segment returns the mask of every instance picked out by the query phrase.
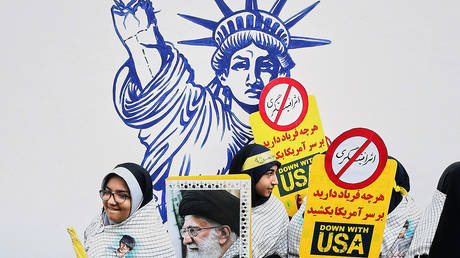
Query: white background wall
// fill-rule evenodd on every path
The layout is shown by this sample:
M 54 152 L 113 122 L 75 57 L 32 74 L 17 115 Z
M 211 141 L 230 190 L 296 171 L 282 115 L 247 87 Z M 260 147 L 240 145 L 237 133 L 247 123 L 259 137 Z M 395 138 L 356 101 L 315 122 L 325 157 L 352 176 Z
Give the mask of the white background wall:
M 112 84 L 115 73 L 127 56 L 114 31 L 110 13 L 111 2 L 107 0 L 65 1 L 52 0 L 38 1 L 15 0 L 3 3 L 0 21 L 2 25 L 1 56 L 1 70 L 3 100 L 0 104 L 3 115 L 0 130 L 0 182 L 1 196 L 0 244 L 3 257 L 74 257 L 71 242 L 65 230 L 67 225 L 73 225 L 82 238 L 84 228 L 102 207 L 97 192 L 102 176 L 121 161 L 141 161 L 144 149 L 137 139 L 137 131 L 124 125 L 117 115 L 112 102 Z M 403 163 L 411 177 L 411 192 L 420 206 L 424 207 L 429 203 L 440 174 L 450 163 L 459 160 L 460 122 L 458 111 L 460 96 L 460 38 L 458 31 L 460 20 L 456 12 L 460 7 L 460 3 L 454 0 L 438 1 L 378 1 L 356 0 L 324 1 L 291 30 L 292 34 L 330 39 L 333 43 L 327 46 L 290 51 L 296 64 L 291 76 L 303 84 L 309 93 L 316 96 L 326 134 L 333 140 L 342 132 L 355 127 L 365 127 L 376 131 L 384 140 L 390 153 Z M 212 0 L 158 1 L 154 3 L 161 11 L 157 16 L 164 38 L 173 41 L 209 36 L 208 31 L 178 17 L 178 12 L 216 20 L 221 16 Z M 205 47 L 178 46 L 197 71 L 197 81 L 205 84 L 214 76 L 208 62 L 212 51 Z M 285 19 L 314 2 L 290 0 L 280 17 Z M 236 9 L 243 7 L 243 0 L 231 0 L 231 7 Z M 269 8 L 274 0 L 259 0 L 261 8 Z

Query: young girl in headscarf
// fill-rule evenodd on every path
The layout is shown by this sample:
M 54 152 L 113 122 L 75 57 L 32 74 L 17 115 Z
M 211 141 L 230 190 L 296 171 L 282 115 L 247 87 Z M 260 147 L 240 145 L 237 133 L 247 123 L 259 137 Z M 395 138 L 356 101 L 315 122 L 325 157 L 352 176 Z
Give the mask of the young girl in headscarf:
M 276 159 L 269 149 L 261 145 L 255 144 L 249 144 L 241 149 L 235 156 L 231 163 L 229 174 L 247 174 L 251 176 L 252 192 L 252 217 L 251 219 L 252 257 L 287 257 L 287 228 L 289 220 L 286 210 L 281 201 L 272 194 L 273 187 L 278 184 L 276 173 L 281 164 Z
M 84 243 L 85 249 L 89 257 L 175 257 L 170 241 L 157 210 L 153 202 L 152 185 L 149 173 L 145 169 L 138 165 L 133 163 L 125 163 L 117 166 L 108 174 L 103 179 L 99 193 L 103 204 L 103 208 L 101 212 L 91 224 L 86 228 L 84 236 Z M 130 239 L 129 244 L 125 243 L 125 239 Z

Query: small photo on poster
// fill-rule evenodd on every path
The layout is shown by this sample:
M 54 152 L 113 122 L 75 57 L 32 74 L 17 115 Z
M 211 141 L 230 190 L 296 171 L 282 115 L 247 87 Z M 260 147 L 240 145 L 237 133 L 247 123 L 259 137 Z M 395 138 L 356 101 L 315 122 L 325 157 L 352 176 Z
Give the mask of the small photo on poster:
M 227 175 L 223 176 L 211 176 L 177 177 L 167 179 L 166 193 L 168 224 L 168 229 L 177 257 L 189 258 L 200 257 L 219 258 L 250 257 L 250 178 L 245 175 Z

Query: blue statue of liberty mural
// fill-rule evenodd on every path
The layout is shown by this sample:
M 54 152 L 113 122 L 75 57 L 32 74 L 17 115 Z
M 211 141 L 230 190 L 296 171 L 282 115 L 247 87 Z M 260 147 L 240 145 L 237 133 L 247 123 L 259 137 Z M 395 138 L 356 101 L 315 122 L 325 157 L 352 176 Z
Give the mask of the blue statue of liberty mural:
M 147 148 L 141 164 L 151 173 L 156 201 L 164 221 L 166 217 L 164 196 L 165 180 L 168 176 L 204 175 L 226 174 L 234 154 L 243 146 L 254 139 L 249 124 L 249 114 L 258 110 L 258 102 L 261 91 L 268 82 L 275 78 L 290 76 L 290 70 L 294 65 L 288 50 L 329 44 L 330 40 L 291 36 L 289 30 L 314 8 L 319 2 L 313 4 L 284 22 L 277 18 L 287 0 L 277 0 L 269 12 L 258 9 L 256 0 L 246 0 L 244 10 L 233 11 L 221 0 L 214 0 L 224 17 L 218 22 L 183 14 L 178 14 L 183 18 L 209 29 L 213 36 L 192 40 L 185 40 L 177 43 L 200 46 L 215 47 L 211 62 L 216 77 L 204 87 L 194 81 L 194 72 L 187 60 L 172 44 L 164 40 L 155 16 L 155 10 L 150 0 L 135 0 L 125 1 L 115 0 L 112 10 L 113 22 L 118 36 L 129 54 L 129 58 L 121 67 L 115 77 L 113 92 L 114 103 L 117 112 L 126 125 L 139 130 L 139 140 Z

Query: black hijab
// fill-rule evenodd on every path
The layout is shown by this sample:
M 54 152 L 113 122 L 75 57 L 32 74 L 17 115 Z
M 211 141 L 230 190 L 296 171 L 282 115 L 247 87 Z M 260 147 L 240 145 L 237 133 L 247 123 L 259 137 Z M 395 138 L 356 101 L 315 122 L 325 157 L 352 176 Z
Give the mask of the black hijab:
M 458 232 L 460 232 L 460 224 L 458 216 L 460 209 L 460 162 L 456 162 L 447 167 L 440 179 L 438 185 L 438 190 L 446 194 L 446 198 L 437 229 L 430 249 L 429 257 L 460 257 L 460 249 L 455 248 L 458 243 Z
M 396 158 L 389 156 L 388 158 L 396 161 L 397 163 L 397 171 L 396 169 L 395 179 L 396 185 L 403 188 L 408 192 L 410 191 L 410 185 L 408 173 L 406 171 L 404 167 Z M 399 204 L 402 200 L 403 196 L 398 192 L 397 192 L 393 189 L 391 197 L 389 209 L 388 213 L 391 213 Z
M 250 144 L 243 147 L 234 157 L 230 165 L 229 174 L 247 174 L 251 176 L 252 196 L 252 207 L 258 206 L 266 202 L 270 198 L 258 195 L 255 190 L 255 186 L 260 179 L 271 167 L 275 165 L 279 168 L 281 165 L 281 163 L 275 159 L 273 154 L 271 154 L 270 150 L 264 146 L 257 144 Z M 262 160 L 259 166 L 248 169 L 245 169 L 243 166 L 248 158 L 253 157 L 259 154 L 269 152 L 274 158 Z

